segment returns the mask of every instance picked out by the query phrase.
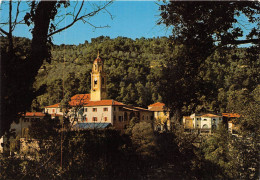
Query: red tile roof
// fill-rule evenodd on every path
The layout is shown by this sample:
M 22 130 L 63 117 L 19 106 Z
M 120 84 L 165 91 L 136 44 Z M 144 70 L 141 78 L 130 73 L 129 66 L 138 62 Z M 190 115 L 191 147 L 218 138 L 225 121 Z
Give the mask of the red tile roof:
M 60 107 L 59 103 L 56 104 L 47 106 L 44 108 L 56 108 Z
M 201 115 L 201 117 L 220 117 L 220 116 L 212 114 L 203 114 L 205 115 Z
M 184 116 L 182 117 L 186 120 L 191 120 L 193 119 L 189 116 Z
M 235 118 L 233 117 L 238 118 L 241 116 L 239 114 L 235 113 L 222 113 L 222 116 L 226 117 L 230 117 Z
M 78 94 L 76 95 L 75 95 L 72 97 L 70 102 L 69 103 L 70 107 L 71 106 L 83 105 L 89 102 L 90 100 L 90 94 Z
M 44 113 L 40 112 L 25 112 L 27 113 L 23 114 L 23 116 L 28 117 L 34 117 L 35 116 L 39 117 L 43 117 L 46 115 Z
M 90 100 L 90 94 L 78 94 L 74 95 L 72 98 L 71 96 L 71 101 L 69 103 L 70 106 L 74 106 L 83 105 L 89 102 Z M 47 108 L 56 108 L 60 107 L 60 103 L 59 103 L 52 105 L 44 107 Z
M 101 100 L 99 101 L 90 101 L 85 105 L 83 106 L 110 106 L 114 105 L 119 106 L 124 106 L 126 105 L 122 103 L 114 100 Z
M 127 108 L 128 108 L 139 111 L 149 111 L 151 110 L 139 107 L 129 106 L 128 104 Z
M 156 102 L 156 103 L 150 105 L 147 107 L 158 107 L 165 106 L 165 104 L 160 102 Z
M 161 112 L 165 111 L 169 111 L 169 109 L 165 108 L 165 104 L 160 102 L 156 102 L 156 103 L 149 105 L 148 108 L 150 111 Z

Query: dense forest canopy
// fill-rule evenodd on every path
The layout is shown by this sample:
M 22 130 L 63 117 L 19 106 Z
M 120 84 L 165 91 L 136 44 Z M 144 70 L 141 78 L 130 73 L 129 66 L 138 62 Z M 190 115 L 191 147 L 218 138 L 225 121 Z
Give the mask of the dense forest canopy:
M 90 75 L 92 64 L 96 57 L 98 50 L 105 63 L 105 69 L 108 75 L 108 94 L 110 98 L 129 104 L 145 107 L 152 103 L 162 100 L 159 89 L 161 78 L 162 70 L 166 65 L 167 60 L 170 55 L 169 39 L 165 37 L 148 39 L 143 38 L 134 40 L 126 37 L 120 37 L 113 39 L 107 37 L 101 36 L 79 45 L 66 45 L 54 46 L 51 51 L 52 55 L 52 59 L 51 63 L 45 62 L 39 71 L 34 86 L 37 89 L 43 85 L 47 86 L 46 92 L 35 99 L 32 105 L 33 110 L 41 110 L 45 106 L 60 102 L 63 97 L 63 79 L 65 96 L 70 97 L 79 93 L 90 93 Z M 197 98 L 198 104 L 186 104 L 183 108 L 184 113 L 191 113 L 195 107 L 196 112 L 225 112 L 230 110 L 228 106 L 230 95 L 238 90 L 247 89 L 251 92 L 257 87 L 259 80 L 259 61 L 251 62 L 247 57 L 246 48 L 227 48 L 216 52 L 205 60 L 200 69 L 198 74 L 205 84 L 200 89 L 211 90 L 207 97 L 203 94 L 198 94 Z M 30 40 L 23 38 L 15 38 L 14 41 L 17 53 L 22 58 L 26 56 L 27 48 L 30 44 Z M 6 40 L 2 39 L 2 45 Z

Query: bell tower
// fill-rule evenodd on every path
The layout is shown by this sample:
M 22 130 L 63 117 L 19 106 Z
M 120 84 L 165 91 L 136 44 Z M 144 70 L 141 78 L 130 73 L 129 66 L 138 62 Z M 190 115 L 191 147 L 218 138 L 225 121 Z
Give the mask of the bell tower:
M 94 59 L 91 75 L 91 101 L 98 101 L 103 100 L 107 98 L 107 89 L 106 85 L 107 77 L 105 71 L 104 73 L 103 61 L 99 56 L 99 51 L 97 57 L 95 60 Z

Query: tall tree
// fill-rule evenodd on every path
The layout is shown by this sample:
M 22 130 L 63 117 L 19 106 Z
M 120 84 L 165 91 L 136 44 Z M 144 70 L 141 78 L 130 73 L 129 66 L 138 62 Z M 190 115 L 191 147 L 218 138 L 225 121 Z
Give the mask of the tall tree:
M 258 2 L 186 2 L 170 1 L 160 6 L 161 14 L 162 19 L 158 22 L 172 28 L 172 35 L 170 43 L 169 43 L 173 51 L 166 60 L 168 62 L 162 67 L 164 67 L 161 84 L 161 94 L 166 105 L 172 109 L 172 114 L 176 115 L 176 119 L 180 120 L 181 116 L 181 108 L 193 105 L 199 104 L 198 97 L 203 94 L 210 95 L 214 89 L 210 85 L 203 81 L 200 74 L 201 66 L 206 59 L 217 49 L 224 47 L 234 47 L 241 44 L 251 43 L 252 49 L 259 45 L 259 32 L 255 26 L 257 22 L 259 26 L 259 17 L 256 15 L 259 13 L 260 7 Z M 243 15 L 251 25 L 251 31 L 247 34 L 245 34 L 244 30 L 237 25 L 239 22 L 239 16 Z M 241 38 L 246 37 L 246 39 L 241 40 Z M 255 61 L 255 58 L 250 59 Z M 195 106 L 192 107 L 193 111 Z

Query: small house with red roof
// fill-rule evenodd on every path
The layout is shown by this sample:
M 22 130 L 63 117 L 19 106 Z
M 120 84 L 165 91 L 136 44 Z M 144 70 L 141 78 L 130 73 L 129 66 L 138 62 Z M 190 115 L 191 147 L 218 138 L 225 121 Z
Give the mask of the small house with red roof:
M 169 131 L 171 128 L 170 114 L 169 110 L 165 107 L 165 104 L 160 102 L 157 102 L 148 106 L 148 110 L 152 111 L 154 115 L 154 121 L 153 119 L 154 129 L 156 131 Z

